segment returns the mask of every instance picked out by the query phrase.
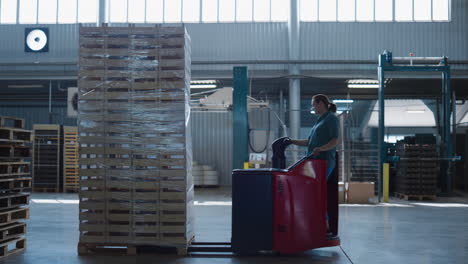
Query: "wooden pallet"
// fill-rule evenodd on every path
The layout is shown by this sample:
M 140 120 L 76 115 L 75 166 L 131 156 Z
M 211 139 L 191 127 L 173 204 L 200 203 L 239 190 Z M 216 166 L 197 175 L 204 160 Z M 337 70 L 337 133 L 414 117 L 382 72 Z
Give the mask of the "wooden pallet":
M 17 118 L 16 117 L 0 116 L 0 127 L 7 127 L 23 129 L 25 128 L 25 119 Z
M 33 131 L 16 128 L 10 128 L 0 127 L 0 142 L 7 142 L 19 144 L 20 143 L 28 143 L 32 141 L 32 132 Z
M 155 245 L 154 242 L 150 244 L 141 244 L 111 243 L 92 243 L 80 242 L 78 245 L 78 255 L 82 256 L 99 255 L 123 255 L 130 256 L 148 253 L 153 254 L 170 253 L 175 254 L 179 256 L 183 256 L 187 255 L 188 251 L 188 247 L 193 241 L 194 237 L 192 237 L 187 244 L 181 244 L 167 245 L 167 243 L 162 243 L 159 245 Z
M 26 238 L 22 237 L 23 238 L 16 238 L 4 241 L 0 243 L 0 258 L 3 258 L 24 251 L 26 248 Z
M 0 212 L 0 226 L 2 226 L 17 222 L 22 220 L 26 220 L 29 219 L 29 208 L 17 208 L 19 209 L 14 209 L 6 211 Z
M 21 237 L 26 235 L 26 223 L 14 223 L 0 227 L 0 244 L 4 241 L 13 239 Z
M 0 145 L 0 160 L 15 161 L 26 158 L 31 157 L 31 152 L 30 150 L 31 148 L 27 146 L 12 144 L 8 142 L 5 144 Z
M 64 192 L 77 192 L 79 189 L 79 166 L 78 162 L 79 156 L 78 131 L 77 127 L 64 126 L 64 140 L 63 149 L 64 156 L 63 160 L 64 166 L 63 165 L 64 185 Z
M 434 200 L 436 199 L 436 195 L 425 195 L 409 194 L 395 193 L 396 197 L 401 198 L 399 199 L 410 200 Z
M 10 193 L 12 194 L 8 194 L 1 196 L 0 197 L 0 210 L 4 210 L 12 208 L 21 207 L 19 206 L 27 205 L 29 202 L 29 194 L 17 193 Z
M 32 181 L 31 177 L 19 177 L 15 178 L 0 178 L 0 192 L 25 192 L 30 190 L 32 186 Z
M 26 176 L 30 175 L 30 162 L 26 162 L 18 161 L 20 162 L 14 161 L 10 162 L 0 162 L 0 177 L 8 177 L 8 178 L 20 176 Z

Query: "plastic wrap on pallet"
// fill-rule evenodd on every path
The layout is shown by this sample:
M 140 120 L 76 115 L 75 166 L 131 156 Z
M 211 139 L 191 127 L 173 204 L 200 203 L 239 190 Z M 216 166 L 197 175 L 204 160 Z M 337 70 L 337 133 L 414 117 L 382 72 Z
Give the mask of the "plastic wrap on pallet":
M 158 25 L 154 27 L 80 27 L 80 40 L 78 121 L 80 150 L 80 243 L 167 245 L 187 245 L 193 237 L 193 185 L 191 172 L 192 162 L 192 149 L 189 125 L 190 119 L 190 38 L 182 25 Z

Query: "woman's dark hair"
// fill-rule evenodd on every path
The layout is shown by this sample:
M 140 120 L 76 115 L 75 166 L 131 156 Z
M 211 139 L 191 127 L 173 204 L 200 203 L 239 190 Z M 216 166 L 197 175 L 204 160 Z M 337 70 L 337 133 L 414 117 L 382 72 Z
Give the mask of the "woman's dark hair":
M 336 113 L 335 112 L 337 111 L 337 107 L 336 104 L 330 102 L 329 98 L 326 95 L 322 94 L 318 94 L 314 96 L 313 96 L 312 100 L 314 103 L 314 101 L 318 103 L 321 102 L 323 102 L 327 107 L 328 111 Z

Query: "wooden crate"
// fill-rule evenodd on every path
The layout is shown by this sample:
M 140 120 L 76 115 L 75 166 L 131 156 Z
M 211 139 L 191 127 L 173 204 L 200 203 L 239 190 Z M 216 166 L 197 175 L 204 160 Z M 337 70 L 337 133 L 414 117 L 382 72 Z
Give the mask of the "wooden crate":
M 31 171 L 30 170 L 30 162 L 20 161 L 12 161 L 8 162 L 0 162 L 0 178 L 10 178 L 24 176 L 30 176 Z
M 396 148 L 396 153 L 402 160 L 397 163 L 397 171 L 395 179 L 395 190 L 399 197 L 403 198 L 403 199 L 423 197 L 435 197 L 437 190 L 438 162 L 437 159 L 438 155 L 436 145 L 426 144 L 407 144 L 403 142 L 398 142 Z
M 5 142 L 14 143 L 18 144 L 19 143 L 30 143 L 32 140 L 32 131 L 23 129 L 15 128 L 4 127 L 0 127 L 0 143 Z
M 33 127 L 34 133 L 33 156 L 33 191 L 46 191 L 59 192 L 63 191 L 64 184 L 63 169 L 63 157 L 62 153 L 63 139 L 63 130 L 61 125 L 49 125 L 35 124 Z
M 0 127 L 6 128 L 5 127 L 24 129 L 25 127 L 25 119 L 13 117 L 5 116 L 0 116 Z
M 78 162 L 79 156 L 78 131 L 78 127 L 63 126 L 64 134 L 64 142 L 63 146 L 64 164 L 64 169 L 63 173 L 64 177 L 64 190 L 68 192 L 77 192 L 79 189 L 79 176 L 78 172 L 79 168 Z
M 98 247 L 115 246 L 132 247 L 141 245 L 170 246 L 184 250 L 193 238 L 193 184 L 191 178 L 191 138 L 187 123 L 190 71 L 190 40 L 183 26 L 159 26 L 152 27 L 80 27 L 79 82 L 79 103 L 78 128 L 79 132 L 80 220 L 80 254 L 92 252 Z

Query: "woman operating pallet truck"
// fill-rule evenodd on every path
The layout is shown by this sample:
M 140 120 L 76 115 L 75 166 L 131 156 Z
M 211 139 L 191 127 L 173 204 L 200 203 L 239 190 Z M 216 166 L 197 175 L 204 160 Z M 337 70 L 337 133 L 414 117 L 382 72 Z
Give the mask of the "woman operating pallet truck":
M 308 151 L 307 156 L 312 156 L 319 159 L 325 159 L 327 163 L 327 180 L 329 179 L 336 165 L 335 156 L 336 150 L 336 146 L 338 142 L 339 132 L 339 121 L 335 114 L 337 108 L 335 104 L 331 103 L 327 96 L 322 94 L 319 94 L 312 97 L 312 108 L 319 117 L 312 128 L 308 139 L 301 139 L 297 140 L 291 139 L 290 143 L 295 145 L 308 147 Z M 326 223 L 328 232 L 330 228 L 328 220 L 328 213 Z

